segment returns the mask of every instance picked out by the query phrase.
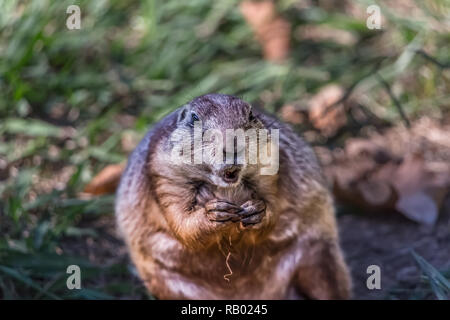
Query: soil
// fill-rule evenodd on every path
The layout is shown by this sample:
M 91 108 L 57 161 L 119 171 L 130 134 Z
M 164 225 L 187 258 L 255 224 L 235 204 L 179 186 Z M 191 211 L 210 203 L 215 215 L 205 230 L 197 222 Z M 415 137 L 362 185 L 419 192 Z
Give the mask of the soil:
M 437 222 L 434 226 L 419 225 L 398 213 L 344 213 L 338 217 L 342 247 L 351 270 L 353 282 L 353 299 L 435 299 L 428 283 L 423 279 L 422 274 L 411 253 L 411 249 L 423 257 L 440 271 L 450 271 L 450 194 L 446 200 Z M 91 261 L 95 263 L 109 264 L 113 262 L 130 263 L 125 246 L 116 233 L 113 220 L 108 218 L 103 223 L 103 227 L 96 228 L 102 235 L 99 243 L 93 244 L 88 241 L 77 248 L 72 245 L 68 246 L 79 255 L 88 256 Z M 371 265 L 378 265 L 381 270 L 381 289 L 368 290 L 366 283 L 369 275 L 366 268 Z M 136 288 L 142 287 L 136 275 L 129 273 L 129 279 Z M 141 299 L 143 294 L 132 294 L 126 298 L 132 299 Z
M 408 220 L 398 213 L 357 214 L 349 214 L 339 217 L 339 222 L 342 246 L 352 273 L 355 299 L 406 299 L 417 298 L 436 299 L 429 289 L 429 285 L 421 278 L 421 272 L 411 253 L 412 249 L 440 271 L 450 271 L 450 196 L 447 196 L 444 206 L 441 211 L 437 222 L 433 227 L 421 225 Z M 371 275 L 367 273 L 367 267 L 371 265 L 378 265 L 381 270 L 381 289 L 369 290 L 366 285 L 367 278 Z

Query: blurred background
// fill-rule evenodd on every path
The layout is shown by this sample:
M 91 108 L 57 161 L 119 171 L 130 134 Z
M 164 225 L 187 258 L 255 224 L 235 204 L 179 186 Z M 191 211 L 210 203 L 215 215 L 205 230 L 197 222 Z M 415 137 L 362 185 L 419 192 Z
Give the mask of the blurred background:
M 233 94 L 276 115 L 293 125 L 315 147 L 337 201 L 342 244 L 353 273 L 356 299 L 444 299 L 449 297 L 450 259 L 450 70 L 450 4 L 448 0 L 355 1 L 289 0 L 272 1 L 206 0 L 176 1 L 99 0 L 93 1 L 0 0 L 0 299 L 152 299 L 140 282 L 114 226 L 112 192 L 128 155 L 149 127 L 174 109 L 199 95 L 214 92 Z M 82 272 L 82 290 L 68 290 L 66 267 L 72 264 L 80 265 Z M 374 264 L 382 268 L 382 290 L 367 290 L 367 267 Z M 78 5 L 81 13 L 80 29 L 70 30 L 66 24 L 72 13 L 65 12 L 70 5 Z

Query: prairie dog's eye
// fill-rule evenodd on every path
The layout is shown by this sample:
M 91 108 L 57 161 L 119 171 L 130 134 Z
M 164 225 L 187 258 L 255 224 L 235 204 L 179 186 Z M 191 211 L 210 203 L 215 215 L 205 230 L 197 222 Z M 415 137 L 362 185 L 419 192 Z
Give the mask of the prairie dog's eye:
M 191 114 L 190 125 L 194 125 L 195 120 L 196 121 L 200 121 L 200 120 L 198 116 L 195 112 L 191 112 Z

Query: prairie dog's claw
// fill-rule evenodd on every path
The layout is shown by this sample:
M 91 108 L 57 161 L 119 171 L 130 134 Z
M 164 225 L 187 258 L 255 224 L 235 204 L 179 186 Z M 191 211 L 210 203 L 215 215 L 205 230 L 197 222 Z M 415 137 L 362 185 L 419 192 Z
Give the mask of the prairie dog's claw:
M 266 205 L 264 201 L 260 200 L 250 200 L 241 205 L 242 211 L 240 212 L 241 218 L 241 223 L 242 227 L 246 227 L 250 225 L 254 225 L 260 223 L 264 217 L 266 212 Z
M 241 207 L 229 202 L 220 200 L 211 200 L 205 204 L 205 208 L 210 221 L 222 222 L 231 221 L 236 222 L 240 220 L 239 212 L 242 211 Z

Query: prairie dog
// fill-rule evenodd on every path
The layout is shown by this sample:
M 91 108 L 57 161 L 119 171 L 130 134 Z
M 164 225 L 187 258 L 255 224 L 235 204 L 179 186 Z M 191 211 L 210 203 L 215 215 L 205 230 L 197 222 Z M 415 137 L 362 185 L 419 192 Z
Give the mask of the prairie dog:
M 159 299 L 348 299 L 351 292 L 351 281 L 339 244 L 332 200 L 312 149 L 286 125 L 272 117 L 252 108 L 249 104 L 234 96 L 219 94 L 208 94 L 194 99 L 167 116 L 151 129 L 131 155 L 117 191 L 116 208 L 117 224 L 126 241 L 132 259 L 148 290 Z M 276 174 L 261 174 L 261 163 L 213 163 L 206 161 L 199 164 L 172 162 L 173 150 L 181 140 L 173 139 L 192 135 L 196 121 L 201 121 L 203 130 L 212 129 L 223 132 L 229 129 L 279 130 L 279 165 Z M 233 150 L 233 157 L 239 152 L 237 148 Z M 229 154 L 224 149 L 224 158 Z

